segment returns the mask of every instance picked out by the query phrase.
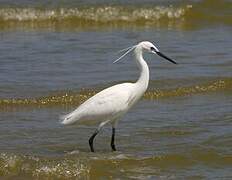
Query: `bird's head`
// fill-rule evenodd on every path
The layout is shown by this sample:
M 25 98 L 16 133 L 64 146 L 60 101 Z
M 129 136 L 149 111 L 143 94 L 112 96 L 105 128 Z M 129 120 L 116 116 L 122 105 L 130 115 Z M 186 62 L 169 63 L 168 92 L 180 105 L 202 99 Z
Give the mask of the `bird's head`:
M 161 57 L 175 64 L 177 64 L 175 61 L 165 55 L 159 51 L 159 50 L 155 45 L 148 41 L 144 41 L 140 42 L 137 46 L 138 47 L 140 47 L 142 51 L 148 52 L 151 53 L 156 54 Z
M 140 53 L 145 52 L 143 51 L 148 52 L 155 54 L 156 54 L 161 57 L 175 64 L 177 64 L 176 62 L 159 51 L 159 50 L 155 45 L 148 41 L 143 41 L 139 43 L 138 44 L 125 49 L 121 50 L 121 52 L 123 51 L 127 51 L 124 54 L 114 61 L 115 64 L 117 62 L 125 56 L 130 52 L 135 49 L 135 52 Z
M 154 52 L 159 51 L 155 45 L 148 41 L 143 41 L 141 42 L 136 46 L 142 49 L 141 50 L 145 52 L 149 52 L 153 53 Z

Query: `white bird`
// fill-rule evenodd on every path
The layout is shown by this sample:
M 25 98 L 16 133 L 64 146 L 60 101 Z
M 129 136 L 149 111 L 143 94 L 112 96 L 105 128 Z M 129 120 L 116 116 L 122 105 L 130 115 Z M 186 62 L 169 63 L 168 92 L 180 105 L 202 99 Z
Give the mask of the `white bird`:
M 90 150 L 94 153 L 93 141 L 95 137 L 99 132 L 103 126 L 109 123 L 112 125 L 111 147 L 113 151 L 116 151 L 115 142 L 115 129 L 118 121 L 132 106 L 136 104 L 143 95 L 147 89 L 149 81 L 149 69 L 147 64 L 143 58 L 143 52 L 148 52 L 156 54 L 162 57 L 175 64 L 177 63 L 160 52 L 152 43 L 147 41 L 143 41 L 136 45 L 126 49 L 126 53 L 116 60 L 115 62 L 119 61 L 123 57 L 131 51 L 134 50 L 135 60 L 140 71 L 140 75 L 138 79 L 135 83 L 124 83 L 115 85 L 111 87 L 105 89 L 90 98 L 82 104 L 74 111 L 62 117 L 62 121 L 61 123 L 65 125 L 77 123 L 83 124 L 99 124 L 98 128 L 97 128 L 93 134 L 89 139 Z

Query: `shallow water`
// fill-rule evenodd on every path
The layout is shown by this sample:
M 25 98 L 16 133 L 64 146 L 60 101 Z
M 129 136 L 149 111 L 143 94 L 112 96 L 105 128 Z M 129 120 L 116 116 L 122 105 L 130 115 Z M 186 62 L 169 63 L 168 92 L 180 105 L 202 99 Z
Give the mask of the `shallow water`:
M 137 0 L 133 5 L 129 2 L 83 1 L 59 1 L 53 3 L 44 0 L 39 2 L 29 3 L 23 0 L 20 5 L 12 1 L 3 1 L 0 7 L 0 160 L 0 176 L 6 179 L 63 179 L 67 178 L 74 179 L 205 179 L 231 179 L 232 155 L 232 136 L 231 132 L 232 112 L 232 93 L 231 17 L 232 3 L 228 1 L 187 1 L 183 3 L 179 1 L 146 1 L 145 6 Z M 138 71 L 130 55 L 118 64 L 111 63 L 120 55 L 116 52 L 143 40 L 148 40 L 155 43 L 161 51 L 176 60 L 180 64 L 174 65 L 153 55 L 144 55 L 150 67 L 150 81 L 149 88 L 139 103 L 121 119 L 116 132 L 116 140 L 117 152 L 111 152 L 110 145 L 111 128 L 107 126 L 97 137 L 95 143 L 96 153 L 89 153 L 88 139 L 97 126 L 62 126 L 59 122 L 59 116 L 71 111 L 84 101 L 102 89 L 117 83 L 128 81 L 135 81 L 138 76 Z

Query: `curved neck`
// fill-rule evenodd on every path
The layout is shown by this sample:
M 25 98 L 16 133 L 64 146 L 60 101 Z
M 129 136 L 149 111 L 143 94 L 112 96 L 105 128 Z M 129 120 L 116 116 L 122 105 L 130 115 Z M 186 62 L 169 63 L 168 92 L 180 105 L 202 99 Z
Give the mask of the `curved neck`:
M 142 88 L 143 90 L 144 88 L 144 91 L 147 89 L 149 81 L 149 69 L 147 64 L 143 58 L 142 54 L 142 50 L 140 46 L 137 46 L 134 51 L 135 59 L 135 60 L 140 71 L 140 75 L 138 80 L 137 80 L 135 84 Z

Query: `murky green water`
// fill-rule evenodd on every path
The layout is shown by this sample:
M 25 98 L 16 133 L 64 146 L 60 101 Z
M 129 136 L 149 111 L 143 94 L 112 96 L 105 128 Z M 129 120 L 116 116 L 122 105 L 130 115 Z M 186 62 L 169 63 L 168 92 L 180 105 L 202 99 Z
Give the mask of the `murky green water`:
M 115 2 L 101 1 L 94 2 L 90 1 L 43 1 L 37 2 L 29 2 L 2 1 L 0 5 L 0 162 L 0 176 L 4 179 L 231 179 L 232 161 L 232 124 L 232 60 L 231 17 L 232 3 L 228 1 L 167 1 L 137 1 L 133 3 L 124 1 Z M 96 153 L 89 153 L 88 139 L 95 129 L 95 126 L 62 126 L 59 122 L 59 116 L 74 109 L 85 100 L 106 87 L 125 81 L 135 81 L 138 76 L 138 71 L 130 54 L 123 62 L 116 64 L 111 63 L 118 57 L 117 52 L 121 49 L 135 44 L 143 40 L 148 40 L 154 43 L 166 54 L 176 60 L 180 64 L 174 65 L 152 55 L 144 55 L 150 67 L 150 81 L 149 88 L 142 99 L 119 123 L 116 133 L 116 140 L 117 152 L 111 152 L 110 145 L 111 128 L 106 126 L 95 140 Z

